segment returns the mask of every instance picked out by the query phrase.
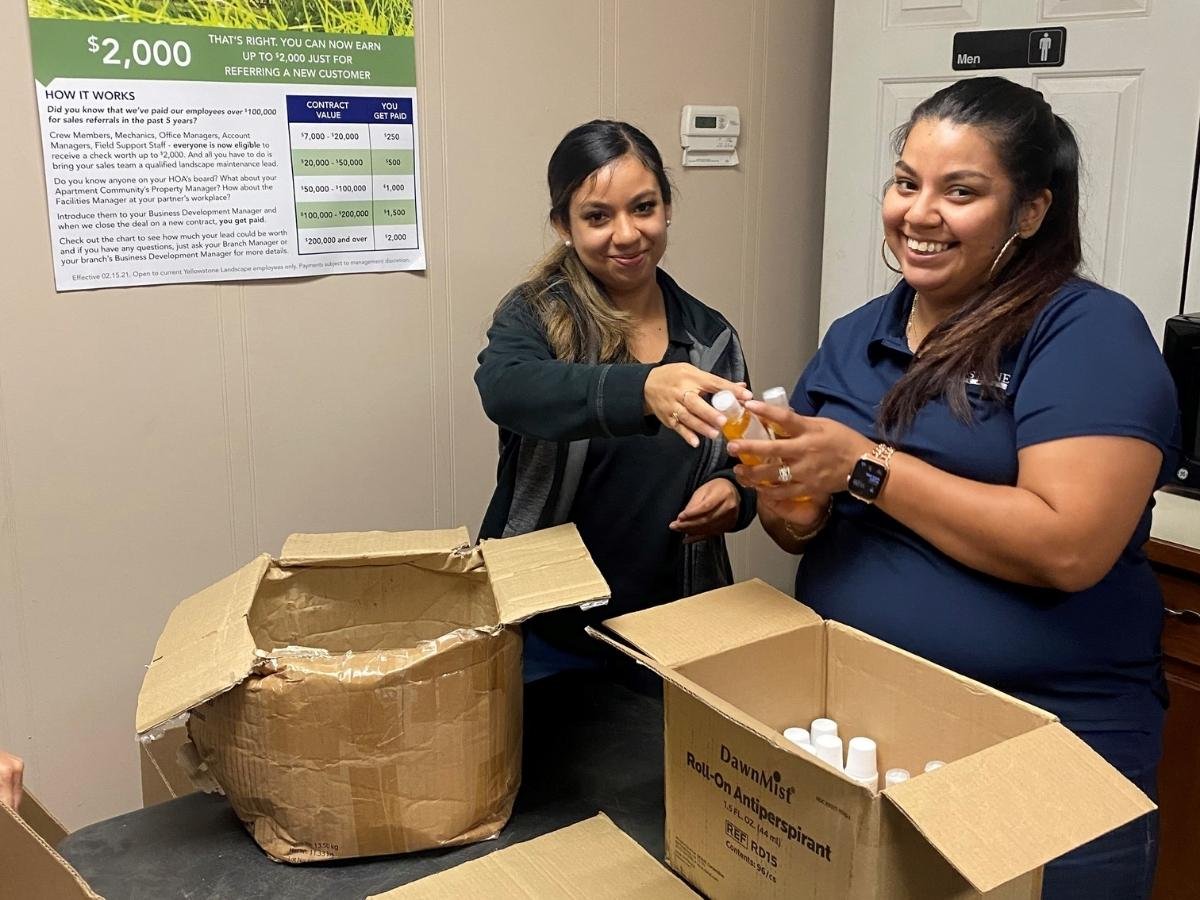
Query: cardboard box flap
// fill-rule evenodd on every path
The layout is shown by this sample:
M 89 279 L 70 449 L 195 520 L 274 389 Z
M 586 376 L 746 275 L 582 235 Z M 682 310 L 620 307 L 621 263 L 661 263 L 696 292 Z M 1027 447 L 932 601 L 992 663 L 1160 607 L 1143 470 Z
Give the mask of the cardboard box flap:
M 983 894 L 1109 831 L 1155 809 L 1153 802 L 1063 725 L 1055 723 L 1040 727 L 888 789 L 883 792 L 962 876 Z
M 140 734 L 164 723 L 185 711 L 236 685 L 248 675 L 255 661 L 255 644 L 247 624 L 247 616 L 259 585 L 270 565 L 270 557 L 263 554 L 236 572 L 180 603 L 171 614 L 156 647 L 139 694 L 135 730 Z
M 436 562 L 470 546 L 470 535 L 465 527 L 452 529 L 423 531 L 391 532 L 378 531 L 318 534 L 297 533 L 287 538 L 278 559 L 279 566 L 289 567 L 352 566 L 366 563 L 377 564 L 430 561 Z
M 610 588 L 591 558 L 573 522 L 514 537 L 482 541 L 480 547 L 494 595 L 500 621 L 504 624 L 517 624 L 539 613 L 590 603 L 607 602 L 611 595 Z
M 584 629 L 588 635 L 610 646 L 657 674 L 665 681 L 710 707 L 725 719 L 753 733 L 771 745 L 787 749 L 792 752 L 799 752 L 777 731 L 669 666 L 664 665 L 591 626 Z M 820 761 L 820 765 L 827 767 L 826 763 Z
M 522 843 L 516 844 L 373 897 L 367 900 L 444 900 L 447 896 L 464 900 L 543 900 L 550 897 L 572 900 L 693 900 L 698 896 L 602 814 L 593 818 Z
M 674 668 L 692 661 L 801 627 L 821 624 L 822 619 L 809 608 L 757 578 L 607 620 L 602 624 L 661 664 Z
M 18 810 L 20 817 L 48 844 L 52 847 L 56 847 L 69 833 L 64 825 L 56 819 L 34 795 L 26 784 L 22 801 Z
M 0 802 L 0 896 L 32 900 L 71 900 L 78 897 L 87 900 L 103 900 L 65 860 L 7 805 Z

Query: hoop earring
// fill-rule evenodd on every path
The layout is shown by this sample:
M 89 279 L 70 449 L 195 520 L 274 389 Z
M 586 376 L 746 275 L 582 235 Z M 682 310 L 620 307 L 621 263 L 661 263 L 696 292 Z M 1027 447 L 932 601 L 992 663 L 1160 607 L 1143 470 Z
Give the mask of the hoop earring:
M 995 276 L 997 266 L 1009 249 L 1014 240 L 1019 240 L 1021 236 L 1019 231 L 1015 231 L 1004 244 L 994 260 L 989 270 L 988 281 L 991 281 Z
M 898 266 L 891 265 L 886 256 L 887 245 L 886 238 L 884 238 L 881 245 L 881 257 L 886 267 L 891 271 L 897 274 L 903 274 L 903 270 Z

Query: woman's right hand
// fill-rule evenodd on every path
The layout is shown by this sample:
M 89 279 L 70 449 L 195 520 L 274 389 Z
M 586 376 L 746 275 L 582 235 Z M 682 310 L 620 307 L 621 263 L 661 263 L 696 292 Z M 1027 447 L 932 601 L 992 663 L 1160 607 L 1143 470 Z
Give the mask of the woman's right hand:
M 704 400 L 704 395 L 710 395 L 722 390 L 730 390 L 742 401 L 748 400 L 753 396 L 744 383 L 733 383 L 687 363 L 671 363 L 655 367 L 650 372 L 644 386 L 644 404 L 646 412 L 655 416 L 663 426 L 677 433 L 693 447 L 698 447 L 701 435 L 715 439 L 726 419 Z

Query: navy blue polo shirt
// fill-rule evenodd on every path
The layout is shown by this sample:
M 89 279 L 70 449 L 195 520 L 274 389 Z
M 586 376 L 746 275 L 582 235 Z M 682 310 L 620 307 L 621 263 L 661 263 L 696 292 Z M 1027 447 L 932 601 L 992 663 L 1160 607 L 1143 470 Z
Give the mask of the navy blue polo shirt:
M 1051 711 L 1076 730 L 1145 732 L 1147 753 L 1154 753 L 1166 699 L 1160 661 L 1162 596 L 1142 549 L 1149 536 L 1152 499 L 1114 568 L 1095 587 L 1076 593 L 1030 587 L 998 579 L 961 565 L 875 507 L 841 493 L 835 497 L 833 518 L 800 559 L 796 596 L 824 616 L 845 623 Z M 925 404 L 897 448 L 952 474 L 987 483 L 1015 485 L 1020 448 L 1084 434 L 1130 436 L 1150 442 L 1165 454 L 1159 484 L 1172 468 L 1180 436 L 1173 382 L 1142 314 L 1129 299 L 1088 282 L 1075 279 L 1063 287 L 1036 319 L 1023 342 L 1001 356 L 1002 400 L 987 400 L 980 385 L 967 382 L 973 421 L 958 418 L 943 398 Z M 791 405 L 801 414 L 831 418 L 879 441 L 874 417 L 885 393 L 905 372 L 913 358 L 904 333 L 914 291 L 903 281 L 894 290 L 835 322 L 796 386 Z

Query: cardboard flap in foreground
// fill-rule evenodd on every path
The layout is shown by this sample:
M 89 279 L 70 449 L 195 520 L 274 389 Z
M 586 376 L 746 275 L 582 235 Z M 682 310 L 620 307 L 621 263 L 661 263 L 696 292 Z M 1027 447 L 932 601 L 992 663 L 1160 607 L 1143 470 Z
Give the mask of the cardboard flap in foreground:
M 804 626 L 821 624 L 822 618 L 805 606 L 757 578 L 607 620 L 602 624 L 664 666 L 675 668 L 686 663 Z
M 612 823 L 602 813 L 593 818 L 537 838 L 501 849 L 459 866 L 367 899 L 379 900 L 443 900 L 450 897 L 466 900 L 541 900 L 552 897 L 573 900 L 693 900 L 698 896 Z
M 573 522 L 509 538 L 482 541 L 480 547 L 494 595 L 500 621 L 504 624 L 517 624 L 539 613 L 593 602 L 606 602 L 611 596 L 611 590 L 590 556 Z
M 72 900 L 79 897 L 88 900 L 104 900 L 92 891 L 83 878 L 7 805 L 0 803 L 0 896 L 32 900 Z
M 156 647 L 139 694 L 135 729 L 140 735 L 206 700 L 236 685 L 248 675 L 255 661 L 255 644 L 247 624 L 247 616 L 259 585 L 270 565 L 270 557 L 264 554 L 231 575 L 181 602 L 171 614 Z
M 58 821 L 34 795 L 26 784 L 18 812 L 21 818 L 51 847 L 55 847 L 68 835 L 68 831 L 62 823 Z
M 885 790 L 884 794 L 976 889 L 985 893 L 1156 808 L 1144 794 L 1063 725 L 1048 724 Z
M 295 533 L 288 537 L 278 559 L 279 565 L 286 567 L 350 566 L 365 563 L 385 564 L 439 559 L 470 545 L 470 535 L 464 527 L 453 529 L 425 531 L 391 532 L 380 531 L 318 534 Z

